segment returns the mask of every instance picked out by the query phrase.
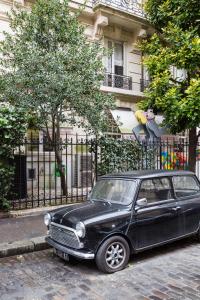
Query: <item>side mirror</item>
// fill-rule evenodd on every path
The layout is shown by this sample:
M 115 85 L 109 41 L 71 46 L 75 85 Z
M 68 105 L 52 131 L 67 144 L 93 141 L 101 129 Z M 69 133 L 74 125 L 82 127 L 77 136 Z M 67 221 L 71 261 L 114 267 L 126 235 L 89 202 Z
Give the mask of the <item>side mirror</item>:
M 143 199 L 138 199 L 136 202 L 136 210 L 140 209 L 141 208 L 146 207 L 148 203 L 147 204 L 147 199 L 145 198 L 141 198 Z

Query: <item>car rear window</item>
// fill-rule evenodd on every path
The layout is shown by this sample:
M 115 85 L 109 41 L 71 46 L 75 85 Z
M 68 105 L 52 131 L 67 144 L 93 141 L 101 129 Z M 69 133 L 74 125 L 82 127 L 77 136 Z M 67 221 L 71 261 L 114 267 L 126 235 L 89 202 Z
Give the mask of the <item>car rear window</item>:
M 175 195 L 179 198 L 193 195 L 199 192 L 200 192 L 200 188 L 198 182 L 195 178 L 194 176 L 174 176 L 173 179 L 173 183 Z

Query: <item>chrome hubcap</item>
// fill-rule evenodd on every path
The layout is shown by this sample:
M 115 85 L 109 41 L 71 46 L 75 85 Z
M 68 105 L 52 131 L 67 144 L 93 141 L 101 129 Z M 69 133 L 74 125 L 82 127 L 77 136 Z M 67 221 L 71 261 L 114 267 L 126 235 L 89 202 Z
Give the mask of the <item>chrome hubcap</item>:
M 110 244 L 107 249 L 106 252 L 105 259 L 106 257 L 106 262 L 109 267 L 113 269 L 120 267 L 123 263 L 125 259 L 126 255 L 126 251 L 124 246 L 122 243 L 118 242 L 113 242 L 115 243 Z

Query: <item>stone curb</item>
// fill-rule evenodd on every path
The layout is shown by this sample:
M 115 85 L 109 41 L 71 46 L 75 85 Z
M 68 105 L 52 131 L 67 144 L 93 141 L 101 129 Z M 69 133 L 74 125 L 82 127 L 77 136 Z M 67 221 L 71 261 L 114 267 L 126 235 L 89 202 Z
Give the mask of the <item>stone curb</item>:
M 29 240 L 14 241 L 16 242 L 1 243 L 0 246 L 0 258 L 16 255 L 18 255 L 30 252 L 38 251 L 50 248 L 50 246 L 46 243 L 45 239 L 45 236 L 44 236 L 33 238 Z

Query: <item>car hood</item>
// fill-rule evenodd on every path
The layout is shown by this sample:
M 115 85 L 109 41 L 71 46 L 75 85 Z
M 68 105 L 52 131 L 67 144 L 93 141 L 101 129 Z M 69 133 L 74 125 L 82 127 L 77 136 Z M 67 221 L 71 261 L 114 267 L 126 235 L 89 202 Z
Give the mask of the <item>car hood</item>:
M 105 218 L 105 219 L 114 215 L 120 215 L 126 213 L 128 209 L 125 206 L 117 204 L 110 204 L 102 201 L 98 201 L 90 202 L 89 201 L 79 204 L 71 205 L 61 209 L 52 212 L 52 221 L 59 224 L 66 226 L 75 228 L 75 225 L 80 221 L 85 223 L 86 224 L 93 222 L 97 219 L 102 218 L 100 217 Z

